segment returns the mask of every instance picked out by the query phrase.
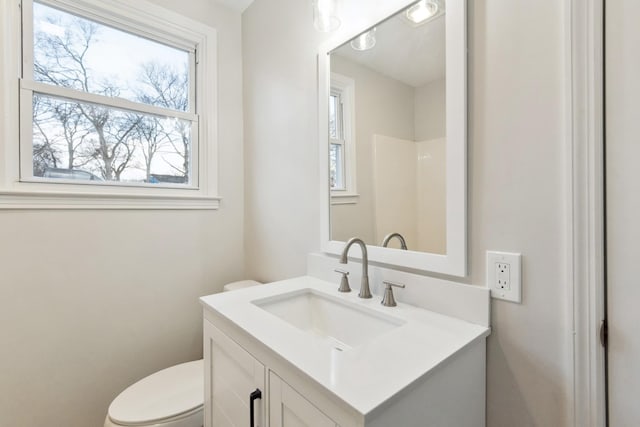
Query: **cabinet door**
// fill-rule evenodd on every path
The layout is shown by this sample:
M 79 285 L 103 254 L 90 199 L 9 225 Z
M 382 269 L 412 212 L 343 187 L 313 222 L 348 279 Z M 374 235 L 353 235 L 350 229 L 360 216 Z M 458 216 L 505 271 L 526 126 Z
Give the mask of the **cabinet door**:
M 274 373 L 270 371 L 269 378 L 269 400 L 270 412 L 269 417 L 270 423 L 270 427 L 338 427 L 336 423 L 329 418 L 282 380 Z
M 245 427 L 250 425 L 250 394 L 258 388 L 262 393 L 262 398 L 256 400 L 253 404 L 255 412 L 254 427 L 265 427 L 264 417 L 265 411 L 265 367 L 241 347 L 209 322 L 204 320 L 205 402 L 205 427 Z

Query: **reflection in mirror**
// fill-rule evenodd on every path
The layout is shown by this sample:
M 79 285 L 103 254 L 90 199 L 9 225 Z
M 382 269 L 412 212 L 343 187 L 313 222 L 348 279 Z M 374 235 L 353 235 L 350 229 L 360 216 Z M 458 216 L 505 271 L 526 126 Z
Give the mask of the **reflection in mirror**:
M 422 0 L 331 52 L 330 56 L 329 151 L 331 199 L 331 240 L 345 241 L 354 236 L 361 237 L 367 244 L 402 249 L 438 254 L 446 254 L 446 172 L 445 13 L 445 0 Z

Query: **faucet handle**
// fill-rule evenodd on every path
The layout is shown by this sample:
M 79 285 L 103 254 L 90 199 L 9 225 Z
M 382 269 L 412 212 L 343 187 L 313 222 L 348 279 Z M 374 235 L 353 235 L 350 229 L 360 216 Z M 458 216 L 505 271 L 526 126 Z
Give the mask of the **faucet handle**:
M 340 286 L 338 289 L 339 292 L 351 292 L 351 287 L 350 289 L 348 278 L 349 272 L 344 270 L 339 269 L 335 269 L 334 271 L 341 274 L 342 275 L 341 280 Z
M 397 306 L 393 293 L 392 287 L 406 288 L 406 285 L 388 281 L 383 281 L 383 284 L 386 285 L 384 292 L 383 300 L 381 302 L 382 306 L 391 307 Z

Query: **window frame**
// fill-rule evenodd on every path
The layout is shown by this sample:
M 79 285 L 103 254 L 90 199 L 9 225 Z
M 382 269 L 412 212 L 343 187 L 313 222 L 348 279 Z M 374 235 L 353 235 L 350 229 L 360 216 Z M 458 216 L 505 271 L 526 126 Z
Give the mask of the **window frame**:
M 355 82 L 353 79 L 335 72 L 331 72 L 330 77 L 330 93 L 339 96 L 341 117 L 339 121 L 341 125 L 341 134 L 342 138 L 334 139 L 329 137 L 329 146 L 333 144 L 341 145 L 343 148 L 343 164 L 340 166 L 343 172 L 345 187 L 344 189 L 330 189 L 331 201 L 331 205 L 346 204 L 353 204 L 357 203 L 359 196 L 357 192 L 356 138 L 355 127 Z
M 190 112 L 183 112 L 140 104 L 120 98 L 111 98 L 33 81 L 33 33 L 32 0 L 15 0 L 0 2 L 0 46 L 6 53 L 6 60 L 0 67 L 0 157 L 0 209 L 32 208 L 49 209 L 217 209 L 219 205 L 217 174 L 217 119 L 216 30 L 203 24 L 143 0 L 128 2 L 124 0 L 38 0 L 43 4 L 173 47 L 188 51 L 190 55 Z M 22 177 L 20 171 L 32 166 L 32 99 L 33 93 L 99 104 L 121 110 L 183 118 L 192 122 L 191 161 L 192 168 L 189 185 L 149 184 L 110 182 L 99 183 L 68 180 L 49 180 L 28 176 Z

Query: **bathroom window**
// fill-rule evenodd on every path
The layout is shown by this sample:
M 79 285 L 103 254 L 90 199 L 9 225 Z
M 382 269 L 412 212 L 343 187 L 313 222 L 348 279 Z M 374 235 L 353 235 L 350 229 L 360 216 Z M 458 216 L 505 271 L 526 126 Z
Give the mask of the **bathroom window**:
M 356 203 L 358 196 L 356 192 L 356 178 L 354 118 L 354 106 L 355 90 L 354 81 L 347 77 L 332 72 L 329 100 L 329 172 L 332 204 L 341 204 Z
M 331 189 L 337 191 L 342 191 L 346 190 L 344 157 L 345 145 L 343 122 L 343 113 L 342 90 L 332 89 L 330 96 L 329 109 L 329 124 L 330 146 L 330 177 Z
M 214 97 L 215 79 L 215 30 L 149 3 L 118 0 L 106 3 L 96 0 L 22 0 L 17 17 L 22 41 L 19 60 L 19 136 L 17 173 L 3 185 L 23 199 L 33 199 L 44 193 L 62 194 L 63 206 L 70 202 L 79 206 L 88 201 L 93 205 L 118 203 L 118 207 L 130 207 L 217 208 L 216 153 Z M 9 16 L 3 19 L 10 29 L 13 23 Z M 12 150 L 5 141 L 4 151 L 11 156 Z

